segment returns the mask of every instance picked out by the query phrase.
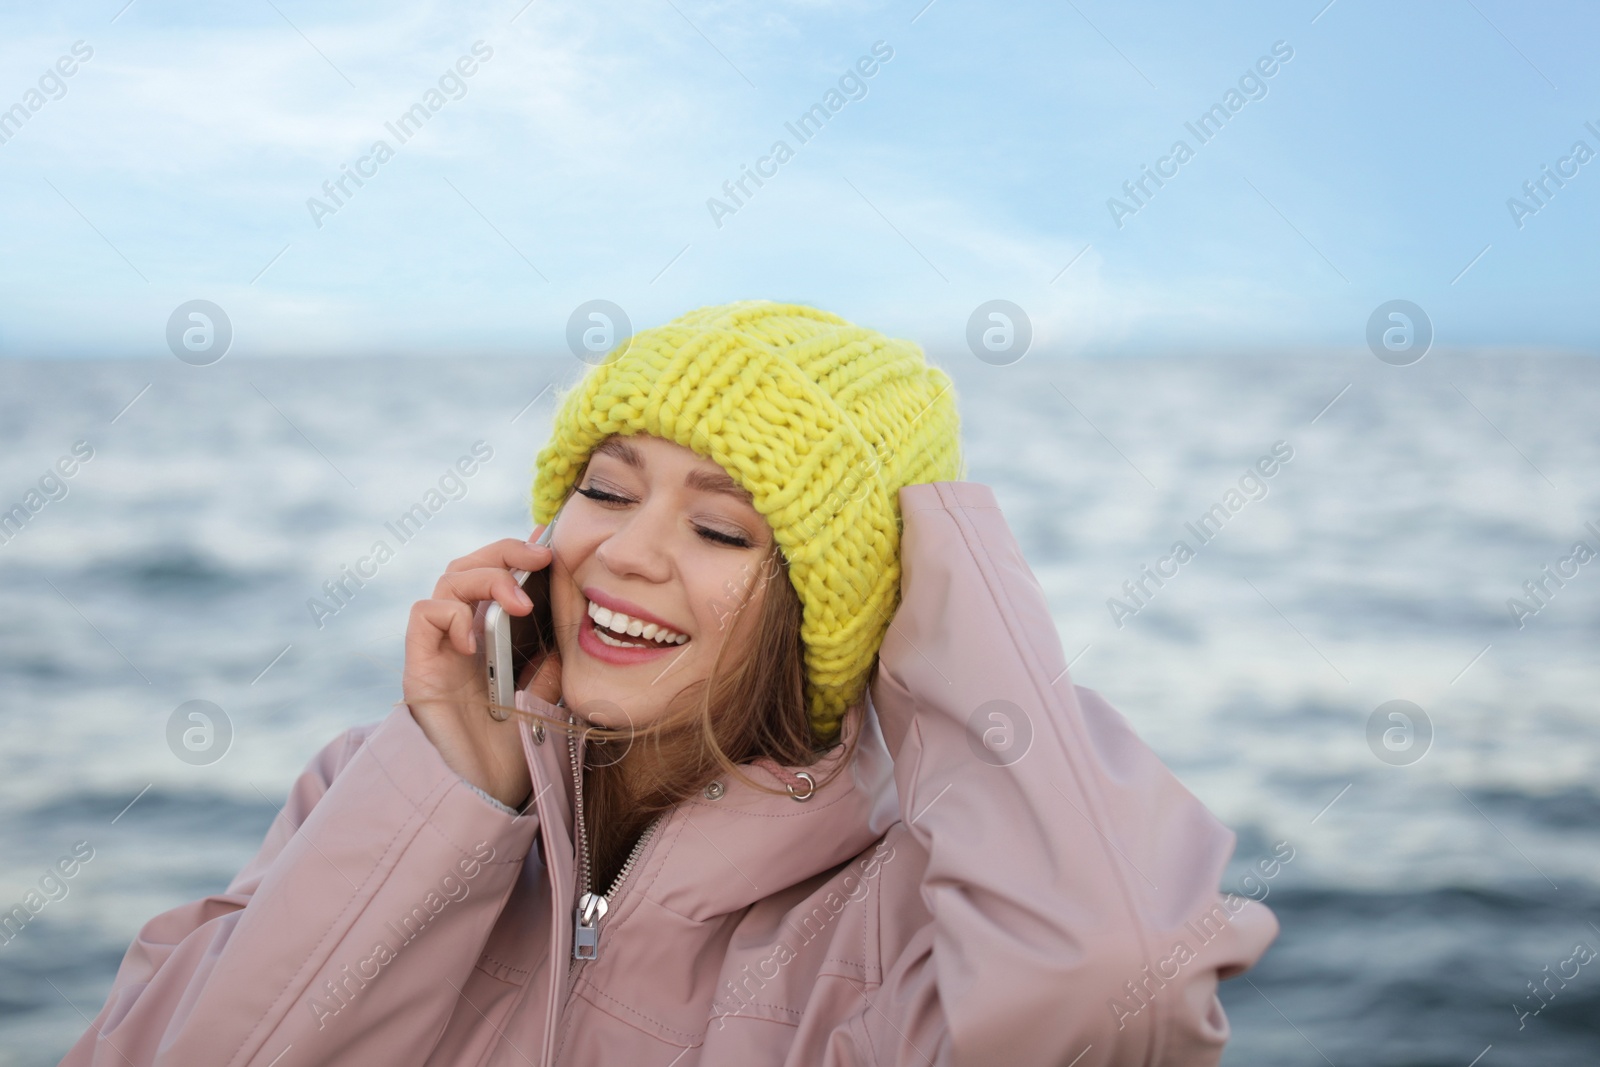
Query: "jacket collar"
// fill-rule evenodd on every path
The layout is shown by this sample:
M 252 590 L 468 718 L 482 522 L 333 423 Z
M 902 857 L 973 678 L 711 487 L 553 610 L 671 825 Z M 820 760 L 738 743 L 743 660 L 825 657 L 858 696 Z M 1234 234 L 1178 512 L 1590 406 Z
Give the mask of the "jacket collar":
M 852 710 L 845 727 L 860 734 L 852 760 L 841 768 L 846 746 L 840 745 L 814 766 L 785 768 L 791 773 L 804 770 L 819 784 L 807 799 L 798 802 L 783 779 L 758 764 L 741 764 L 740 771 L 766 789 L 758 789 L 728 774 L 718 779 L 724 791 L 715 801 L 698 792 L 677 806 L 660 825 L 651 854 L 641 856 L 640 884 L 634 888 L 657 905 L 696 923 L 736 912 L 845 863 L 877 841 L 899 815 L 890 757 L 869 702 Z
M 758 764 L 742 764 L 741 773 L 775 793 L 758 789 L 728 774 L 719 778 L 723 795 L 713 800 L 697 792 L 667 813 L 648 843 L 622 897 L 647 896 L 654 903 L 695 922 L 739 911 L 849 861 L 878 839 L 899 816 L 892 761 L 869 698 L 849 711 L 845 721 L 845 740 L 855 731 L 859 736 L 851 763 L 834 773 L 848 746 L 840 745 L 814 766 L 785 768 L 791 774 L 804 770 L 819 783 L 809 799 L 797 801 L 781 778 Z M 541 836 L 557 899 L 570 904 L 575 866 L 574 803 L 568 744 L 560 731 L 551 729 L 542 745 L 526 746 L 543 829 Z M 517 693 L 518 703 L 550 716 L 563 712 L 525 690 Z

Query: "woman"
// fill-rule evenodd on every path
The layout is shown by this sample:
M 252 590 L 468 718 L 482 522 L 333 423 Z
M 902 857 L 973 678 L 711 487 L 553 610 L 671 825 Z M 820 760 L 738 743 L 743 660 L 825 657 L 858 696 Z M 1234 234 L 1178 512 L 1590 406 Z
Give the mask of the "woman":
M 1235 837 L 1185 790 L 1099 694 L 1072 684 L 1047 604 L 987 486 L 963 480 L 951 383 L 917 348 L 811 308 L 754 301 L 702 309 L 632 338 L 566 395 L 538 461 L 532 508 L 540 530 L 560 513 L 549 547 L 506 539 L 457 560 L 409 619 L 403 701 L 381 722 L 349 729 L 309 763 L 259 853 L 224 893 L 160 915 L 140 930 L 101 1012 L 64 1064 L 562 1064 L 1215 1064 L 1229 1032 L 1214 987 L 1257 961 L 1278 930 L 1265 906 L 1217 892 Z M 531 612 L 510 571 L 548 569 L 556 648 L 525 671 L 511 716 L 490 706 L 481 678 L 481 612 L 491 598 L 514 616 Z

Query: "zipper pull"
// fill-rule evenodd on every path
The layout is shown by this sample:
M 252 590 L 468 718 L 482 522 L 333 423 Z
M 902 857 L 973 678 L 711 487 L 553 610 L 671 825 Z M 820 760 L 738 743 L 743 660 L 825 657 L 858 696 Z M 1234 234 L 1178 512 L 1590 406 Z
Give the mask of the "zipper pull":
M 592 960 L 598 958 L 598 943 L 600 931 L 600 922 L 609 907 L 605 896 L 586 891 L 580 898 L 575 908 L 574 923 L 573 956 L 574 960 Z

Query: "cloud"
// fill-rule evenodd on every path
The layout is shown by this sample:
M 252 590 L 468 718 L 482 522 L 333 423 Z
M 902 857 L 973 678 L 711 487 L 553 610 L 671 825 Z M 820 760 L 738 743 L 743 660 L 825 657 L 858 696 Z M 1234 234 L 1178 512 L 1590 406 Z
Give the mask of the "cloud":
M 1431 132 L 1473 115 L 1490 89 L 1400 94 L 1393 79 L 1424 79 L 1424 69 L 1350 75 L 1332 14 L 1295 42 L 1314 78 L 1283 84 L 1121 232 L 1108 225 L 1104 198 L 1270 36 L 1277 11 L 1264 3 L 1216 20 L 1172 4 L 1144 23 L 1100 22 L 1163 90 L 1154 91 L 1070 9 L 983 10 L 935 4 L 913 24 L 904 6 L 805 1 L 762 7 L 729 3 L 430 2 L 398 9 L 277 0 L 289 23 L 267 4 L 222 9 L 136 4 L 115 21 L 70 10 L 14 8 L 0 14 L 0 101 L 17 95 L 77 38 L 90 41 L 96 56 L 0 152 L 0 223 L 21 253 L 0 261 L 4 352 L 91 348 L 160 352 L 163 318 L 181 300 L 205 296 L 238 310 L 240 351 L 393 346 L 445 351 L 462 340 L 510 350 L 559 342 L 567 314 L 581 301 L 604 296 L 655 322 L 693 305 L 761 294 L 801 298 L 961 350 L 965 316 L 982 301 L 1003 296 L 1029 310 L 1039 348 L 1067 352 L 1357 337 L 1371 307 L 1398 294 L 1420 302 L 1459 336 L 1531 323 L 1550 340 L 1593 338 L 1579 315 L 1581 227 L 1548 227 L 1499 242 L 1458 286 L 1449 281 L 1493 237 L 1477 232 L 1480 217 L 1503 223 L 1503 197 L 1446 168 L 1402 204 L 1390 201 L 1391 140 L 1371 135 L 1370 116 Z M 891 42 L 896 58 L 719 230 L 705 205 L 879 38 Z M 493 59 L 319 229 L 307 207 L 481 38 Z M 1511 154 L 1537 162 L 1570 138 L 1570 120 L 1534 111 L 1538 146 Z M 1447 63 L 1461 64 L 1495 45 L 1427 25 Z M 1344 282 L 1243 182 L 1246 174 L 1350 280 Z M 1478 153 L 1500 152 L 1509 136 L 1480 123 Z

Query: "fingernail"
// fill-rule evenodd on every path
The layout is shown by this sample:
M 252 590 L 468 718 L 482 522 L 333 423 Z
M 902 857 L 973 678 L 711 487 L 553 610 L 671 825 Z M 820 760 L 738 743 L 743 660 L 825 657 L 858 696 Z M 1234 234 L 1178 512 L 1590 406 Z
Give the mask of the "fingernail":
M 532 607 L 532 601 L 523 589 L 518 588 L 516 591 L 516 598 L 519 603 L 526 607 Z

